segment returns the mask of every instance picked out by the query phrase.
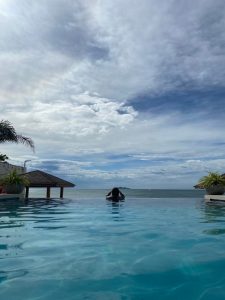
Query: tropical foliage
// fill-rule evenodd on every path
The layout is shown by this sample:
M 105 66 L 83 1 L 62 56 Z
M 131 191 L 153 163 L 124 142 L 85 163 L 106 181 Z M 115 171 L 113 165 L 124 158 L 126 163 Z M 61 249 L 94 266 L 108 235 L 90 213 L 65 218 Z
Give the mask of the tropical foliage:
M 8 174 L 2 178 L 1 178 L 0 182 L 3 186 L 8 185 L 29 185 L 29 183 L 28 179 L 24 176 L 22 176 L 14 169 Z
M 0 154 L 0 162 L 4 162 L 6 160 L 10 158 L 8 156 L 4 154 Z
M 220 185 L 225 186 L 225 177 L 220 174 L 216 172 L 208 172 L 210 173 L 206 176 L 202 177 L 199 181 L 198 185 L 203 188 L 208 188 L 212 186 Z
M 2 120 L 1 122 L 0 120 L 0 143 L 11 142 L 18 143 L 22 143 L 32 148 L 33 151 L 34 149 L 34 144 L 31 138 L 18 134 L 13 126 L 10 122 L 6 120 Z

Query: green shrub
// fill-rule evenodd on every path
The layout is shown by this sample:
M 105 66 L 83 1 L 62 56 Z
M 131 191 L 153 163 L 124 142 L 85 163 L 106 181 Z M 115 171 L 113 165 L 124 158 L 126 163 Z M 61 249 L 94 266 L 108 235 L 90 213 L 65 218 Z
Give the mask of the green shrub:
M 212 186 L 219 185 L 225 186 L 225 177 L 220 174 L 216 172 L 208 172 L 210 173 L 206 176 L 202 177 L 199 181 L 198 185 L 204 188 L 208 188 Z
M 9 159 L 7 155 L 3 154 L 0 154 L 0 162 L 4 162 L 5 160 Z
M 15 169 L 13 170 L 8 174 L 2 178 L 1 177 L 0 183 L 3 185 L 12 185 L 14 184 L 29 185 L 29 181 L 25 176 L 21 176 L 20 173 L 19 175 Z

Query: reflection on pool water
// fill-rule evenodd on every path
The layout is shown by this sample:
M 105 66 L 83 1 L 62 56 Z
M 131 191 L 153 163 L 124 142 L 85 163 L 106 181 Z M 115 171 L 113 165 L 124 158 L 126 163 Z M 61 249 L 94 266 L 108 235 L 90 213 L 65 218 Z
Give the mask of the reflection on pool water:
M 0 203 L 0 299 L 14 300 L 43 299 L 41 300 L 97 299 L 193 299 L 210 300 L 225 299 L 225 206 L 208 206 L 199 198 L 168 198 L 160 199 L 134 198 L 118 203 L 111 203 L 99 198 L 89 199 L 44 200 L 38 199 L 26 202 L 9 200 Z

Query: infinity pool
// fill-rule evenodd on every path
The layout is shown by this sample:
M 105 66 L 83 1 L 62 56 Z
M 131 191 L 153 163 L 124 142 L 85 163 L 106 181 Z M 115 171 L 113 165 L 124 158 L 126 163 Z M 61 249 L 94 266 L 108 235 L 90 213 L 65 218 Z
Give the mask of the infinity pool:
M 220 299 L 225 299 L 225 206 L 208 206 L 200 199 L 189 198 L 165 199 L 151 199 L 133 198 L 121 203 L 111 203 L 99 198 L 94 199 L 54 200 L 49 201 L 38 199 L 26 202 L 7 201 L 0 203 L 0 299 L 13 300 L 58 300 L 87 299 L 187 299 L 215 300 Z

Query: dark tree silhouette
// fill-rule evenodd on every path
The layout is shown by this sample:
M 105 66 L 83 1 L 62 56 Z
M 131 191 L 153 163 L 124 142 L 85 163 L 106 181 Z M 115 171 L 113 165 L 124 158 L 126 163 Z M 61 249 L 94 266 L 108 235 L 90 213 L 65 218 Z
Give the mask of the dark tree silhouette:
M 18 134 L 13 126 L 10 122 L 6 120 L 2 120 L 1 122 L 0 120 L 0 143 L 10 142 L 17 143 L 21 143 L 27 146 L 31 147 L 31 148 L 34 152 L 35 146 L 34 148 L 34 143 L 31 138 Z

